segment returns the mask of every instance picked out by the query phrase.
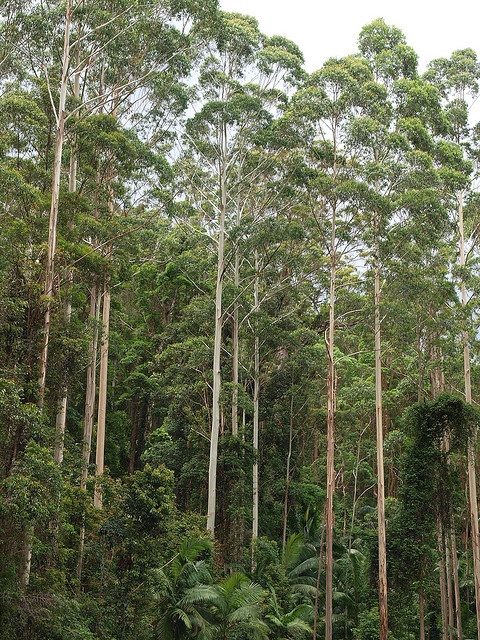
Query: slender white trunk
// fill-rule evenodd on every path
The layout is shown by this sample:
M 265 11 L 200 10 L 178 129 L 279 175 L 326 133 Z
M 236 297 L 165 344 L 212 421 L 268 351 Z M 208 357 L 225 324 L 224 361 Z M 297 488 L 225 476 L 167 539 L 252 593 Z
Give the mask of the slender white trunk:
M 451 531 L 451 547 L 452 555 L 453 577 L 454 584 L 455 606 L 455 615 L 457 631 L 457 636 L 458 640 L 463 640 L 463 633 L 461 613 L 461 600 L 459 579 L 458 566 L 459 567 L 455 533 L 452 522 Z
M 336 267 L 336 227 L 335 210 L 332 210 L 330 257 L 329 323 L 326 336 L 326 341 L 328 364 L 327 387 L 327 433 L 326 482 L 326 540 L 325 563 L 325 596 L 326 600 L 325 611 L 325 640 L 332 640 L 333 596 L 333 535 L 334 523 L 333 500 L 335 485 L 334 453 L 335 443 L 335 369 L 334 354 L 335 320 Z
M 66 420 L 67 400 L 67 388 L 65 384 L 62 388 L 62 395 L 57 404 L 56 427 L 56 434 L 54 458 L 56 463 L 60 465 L 63 461 Z
M 88 473 L 88 467 L 90 462 L 90 458 L 94 419 L 96 387 L 96 365 L 98 348 L 99 328 L 99 318 L 101 303 L 101 292 L 94 283 L 90 295 L 90 302 L 89 319 L 95 323 L 93 335 L 89 345 L 89 358 L 86 375 L 86 386 L 83 436 L 82 459 L 82 470 L 80 484 L 80 489 L 85 490 Z
M 442 640 L 447 640 L 449 633 L 449 602 L 448 579 L 448 555 L 446 549 L 446 541 L 445 532 L 441 516 L 437 513 L 437 522 L 436 522 L 438 566 L 440 595 L 442 634 Z M 435 334 L 430 337 L 430 359 L 434 366 L 430 373 L 431 391 L 432 399 L 436 399 L 438 395 L 444 392 L 444 380 L 440 362 L 441 362 L 441 351 L 435 342 L 436 336 Z M 443 452 L 448 453 L 450 445 L 447 436 L 444 436 L 441 446 Z
M 217 275 L 215 301 L 215 323 L 213 373 L 212 424 L 211 432 L 209 466 L 208 486 L 207 531 L 214 537 L 216 508 L 216 483 L 218 448 L 218 442 L 220 426 L 221 354 L 223 317 L 222 309 L 223 282 L 225 265 L 224 254 L 226 205 L 226 172 L 227 152 L 226 125 L 222 124 L 220 130 L 220 196 L 219 227 L 217 251 Z
M 442 640 L 448 640 L 448 608 L 447 593 L 446 578 L 443 542 L 443 527 L 440 518 L 437 518 L 437 546 L 438 556 L 440 593 L 441 607 L 442 636 Z
M 21 578 L 21 584 L 23 588 L 27 587 L 30 581 L 31 567 L 33 545 L 34 527 L 33 525 L 28 525 L 24 534 L 25 538 L 24 553 L 24 566 Z
M 97 430 L 96 455 L 96 473 L 97 481 L 95 486 L 94 501 L 94 506 L 98 508 L 102 508 L 102 491 L 98 478 L 103 474 L 104 470 L 105 427 L 106 419 L 107 384 L 108 362 L 109 338 L 110 302 L 110 283 L 106 281 L 104 287 L 102 320 L 103 328 L 100 362 L 98 407 Z
M 238 437 L 238 395 L 239 373 L 239 307 L 236 299 L 234 303 L 232 329 L 232 381 L 233 385 L 232 394 L 232 436 Z M 240 251 L 237 243 L 235 250 L 234 275 L 235 296 L 238 295 L 240 280 Z M 241 220 L 240 207 L 237 207 L 237 225 L 239 225 Z
M 453 636 L 455 623 L 454 616 L 454 603 L 452 565 L 452 560 L 450 546 L 450 539 L 449 532 L 444 530 L 443 534 L 445 539 L 444 545 L 445 551 L 445 566 L 446 572 L 447 594 L 448 631 L 449 636 L 449 640 L 453 640 Z
M 95 323 L 93 335 L 89 345 L 89 361 L 87 367 L 84 421 L 82 453 L 82 467 L 80 485 L 80 490 L 86 490 L 86 485 L 88 474 L 88 468 L 90 461 L 91 448 L 94 420 L 95 401 L 96 389 L 96 365 L 98 348 L 99 328 L 99 318 L 101 303 L 101 292 L 95 283 L 90 293 L 90 306 L 89 317 L 91 321 Z M 80 530 L 79 553 L 77 567 L 77 594 L 81 591 L 84 556 L 85 536 L 85 511 L 82 514 L 82 524 Z
M 57 118 L 53 166 L 51 207 L 50 212 L 47 257 L 45 285 L 44 291 L 46 308 L 44 316 L 43 341 L 40 357 L 40 371 L 38 383 L 39 389 L 39 405 L 43 406 L 45 391 L 51 316 L 51 306 L 53 297 L 55 270 L 55 258 L 57 239 L 57 227 L 59 202 L 61 167 L 64 143 L 65 111 L 69 73 L 69 62 L 70 34 L 72 11 L 71 0 L 66 0 L 65 23 L 62 70 Z
M 285 476 L 285 492 L 284 497 L 283 520 L 282 545 L 282 552 L 286 551 L 285 550 L 287 539 L 287 527 L 288 513 L 289 493 L 291 477 L 291 462 L 293 446 L 293 424 L 294 426 L 293 413 L 294 398 L 293 391 L 291 395 L 290 410 L 289 437 L 289 442 L 286 467 Z
M 471 531 L 474 575 L 476 609 L 477 625 L 477 635 L 480 639 L 480 542 L 478 518 L 478 509 L 476 479 L 475 452 L 477 435 L 476 430 L 469 439 L 468 448 L 468 481 L 471 523 L 472 533 Z M 468 404 L 472 404 L 469 340 L 469 334 L 464 325 L 462 333 L 464 364 L 464 375 L 465 399 Z M 463 211 L 463 192 L 457 193 L 458 205 L 458 211 L 460 266 L 463 270 L 466 265 Z M 465 279 L 462 275 L 461 288 L 461 302 L 464 309 L 467 305 L 467 293 Z
M 232 416 L 231 420 L 232 434 L 234 437 L 238 437 L 238 395 L 239 373 L 239 319 L 238 306 L 235 302 L 233 313 L 232 340 L 232 382 L 233 386 L 232 391 Z
M 68 396 L 68 390 L 66 381 L 62 387 L 62 393 L 57 406 L 55 459 L 59 465 L 63 460 L 66 421 L 66 417 Z M 77 173 L 77 162 L 76 141 L 72 140 L 69 171 L 69 193 L 76 193 Z M 76 71 L 74 81 L 74 97 L 78 100 L 80 93 L 80 73 Z M 65 322 L 70 323 L 72 308 L 70 296 L 68 293 L 68 296 L 65 307 Z M 68 280 L 70 287 L 73 285 L 73 272 L 71 269 L 68 274 Z M 77 68 L 79 63 L 79 53 L 77 48 L 76 62 Z M 73 227 L 73 222 L 69 223 L 71 230 Z
M 376 402 L 376 437 L 377 459 L 377 500 L 378 522 L 378 553 L 379 565 L 378 588 L 380 623 L 380 640 L 388 640 L 388 609 L 387 600 L 388 596 L 387 577 L 386 544 L 385 499 L 383 444 L 383 418 L 382 395 L 382 372 L 381 349 L 381 317 L 380 310 L 381 294 L 380 271 L 380 261 L 378 237 L 376 237 L 375 255 L 374 283 L 375 305 L 375 380 Z M 378 214 L 375 214 L 375 220 L 374 224 L 376 236 L 378 232 Z
M 63 46 L 62 69 L 56 127 L 51 194 L 51 206 L 50 210 L 46 270 L 44 291 L 45 301 L 45 309 L 43 323 L 43 341 L 39 356 L 38 401 L 40 409 L 44 406 L 51 319 L 51 308 L 54 292 L 55 264 L 55 257 L 57 241 L 57 228 L 59 203 L 61 167 L 65 135 L 65 112 L 70 59 L 69 55 L 71 22 L 73 9 L 70 0 L 66 0 L 64 39 Z M 26 537 L 25 564 L 21 582 L 25 586 L 29 585 L 33 545 L 33 538 L 34 526 L 29 526 Z M 63 440 L 64 426 L 60 438 L 60 445 L 58 434 L 55 445 L 54 458 L 60 464 L 63 457 Z M 66 411 L 66 406 L 61 409 Z
M 259 347 L 258 324 L 257 318 L 255 318 L 254 355 L 254 382 L 253 405 L 253 452 L 255 456 L 252 472 L 253 509 L 252 526 L 252 538 L 256 539 L 258 535 L 259 495 L 259 470 L 258 459 L 259 437 L 259 402 L 260 380 L 260 360 Z M 255 258 L 254 304 L 255 313 L 258 313 L 259 301 L 259 274 L 258 255 L 256 251 Z

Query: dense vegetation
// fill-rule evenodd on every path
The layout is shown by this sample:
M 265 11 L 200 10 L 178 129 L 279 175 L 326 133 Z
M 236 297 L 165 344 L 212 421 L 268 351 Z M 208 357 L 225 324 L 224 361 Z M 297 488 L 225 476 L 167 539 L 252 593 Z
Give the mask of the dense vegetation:
M 132 0 L 7 0 L 0 8 L 0 630 L 1 639 L 68 640 L 306 638 L 385 640 L 388 623 L 390 640 L 476 638 L 480 611 L 480 560 L 476 487 L 479 356 L 478 256 L 479 200 L 476 190 L 480 131 L 467 117 L 477 94 L 480 65 L 471 48 L 431 62 L 423 75 L 401 31 L 379 19 L 361 30 L 356 54 L 328 60 L 315 72 L 307 75 L 299 47 L 283 37 L 262 35 L 255 18 L 220 12 L 214 0 L 167 0 L 146 5 Z

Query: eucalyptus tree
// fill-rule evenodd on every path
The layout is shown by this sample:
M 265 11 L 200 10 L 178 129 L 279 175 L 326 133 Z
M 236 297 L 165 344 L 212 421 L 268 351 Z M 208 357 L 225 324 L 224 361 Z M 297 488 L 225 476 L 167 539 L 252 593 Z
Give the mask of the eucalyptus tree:
M 269 85 L 283 79 L 294 61 L 297 70 L 301 63 L 301 55 L 288 41 L 278 38 L 268 39 L 259 31 L 256 19 L 236 14 L 220 13 L 220 19 L 202 53 L 202 62 L 200 66 L 199 87 L 204 102 L 199 111 L 187 123 L 186 144 L 196 163 L 205 173 L 200 186 L 195 174 L 189 177 L 188 191 L 198 191 L 194 197 L 207 213 L 206 230 L 214 236 L 217 259 L 217 271 L 215 291 L 215 321 L 213 361 L 212 410 L 207 529 L 213 536 L 215 525 L 217 450 L 222 417 L 220 396 L 222 379 L 221 374 L 222 334 L 225 318 L 223 303 L 225 278 L 233 262 L 234 284 L 239 285 L 240 257 L 235 247 L 230 252 L 228 242 L 232 227 L 240 221 L 248 195 L 249 188 L 258 173 L 257 169 L 245 177 L 246 159 L 256 145 L 255 137 L 269 126 L 284 94 Z M 234 389 L 232 412 L 232 431 L 237 434 L 237 409 L 236 390 L 238 385 L 238 310 L 235 302 L 233 306 L 234 328 L 234 357 L 233 361 Z
M 407 44 L 403 32 L 387 25 L 380 19 L 363 28 L 359 37 L 359 48 L 372 70 L 372 80 L 363 86 L 362 107 L 351 127 L 352 142 L 358 153 L 357 160 L 362 177 L 372 192 L 370 207 L 372 213 L 367 225 L 366 240 L 371 247 L 374 277 L 374 312 L 376 424 L 377 452 L 377 495 L 378 529 L 380 637 L 384 640 L 388 635 L 387 578 L 384 469 L 383 454 L 383 418 L 382 385 L 381 265 L 389 230 L 395 217 L 395 208 L 399 206 L 397 189 L 402 183 L 402 174 L 409 174 L 413 167 L 413 157 L 408 163 L 408 152 L 414 155 L 408 132 L 413 129 L 423 131 L 423 139 L 428 138 L 428 134 L 420 119 L 414 113 L 402 115 L 397 109 L 399 103 L 395 94 L 396 83 L 413 81 L 417 74 L 416 68 L 417 56 Z
M 302 393 L 298 396 L 294 390 L 298 369 L 290 363 L 296 360 L 303 339 L 308 340 L 306 329 L 302 335 L 300 311 L 308 286 L 308 278 L 311 268 L 308 236 L 299 206 L 303 196 L 299 178 L 304 162 L 296 150 L 289 148 L 293 140 L 282 117 L 272 123 L 272 130 L 266 132 L 267 143 L 262 151 L 254 152 L 245 165 L 249 175 L 255 175 L 255 183 L 248 186 L 245 196 L 244 218 L 238 229 L 242 259 L 242 289 L 236 289 L 242 305 L 239 327 L 243 329 L 243 354 L 244 386 L 252 388 L 252 424 L 254 453 L 261 457 L 260 441 L 269 441 L 270 418 L 281 426 L 280 410 L 271 413 L 268 407 L 261 405 L 261 394 L 266 387 L 284 397 L 283 384 L 276 385 L 271 363 L 276 360 L 279 380 L 291 374 L 291 396 L 287 421 L 289 425 L 288 452 L 286 458 L 282 546 L 286 540 L 288 508 L 290 501 L 289 490 L 294 462 L 292 451 L 298 409 L 304 406 Z M 252 537 L 256 538 L 259 532 L 260 461 L 257 457 L 252 470 L 253 506 Z M 260 434 L 260 420 L 262 415 L 265 434 Z
M 369 86 L 365 93 L 368 98 L 367 118 L 372 117 L 370 122 L 383 139 L 380 143 L 373 137 L 374 142 L 370 168 L 375 174 L 374 166 L 382 167 L 374 179 L 374 192 L 379 195 L 381 178 L 385 182 L 384 166 L 386 160 L 391 168 L 395 163 L 399 145 L 397 141 L 393 141 L 391 133 L 392 107 L 388 101 L 386 89 L 379 85 L 379 80 L 383 79 L 386 85 L 389 80 L 398 79 L 400 69 L 403 76 L 414 76 L 416 57 L 412 50 L 405 46 L 405 38 L 399 30 L 387 27 L 382 21 L 376 21 L 362 30 L 359 39 L 359 49 L 372 64 L 375 83 Z M 377 454 L 377 494 L 379 573 L 379 586 L 380 638 L 384 640 L 388 637 L 387 570 L 383 444 L 382 370 L 381 311 L 380 238 L 380 227 L 385 224 L 380 213 L 381 209 L 388 210 L 388 203 L 374 203 L 373 228 L 374 258 L 374 296 L 375 374 Z M 373 108 L 373 114 L 369 113 L 368 107 Z
M 398 126 L 409 142 L 409 149 L 405 156 L 405 168 L 394 202 L 394 224 L 390 229 L 390 239 L 395 246 L 390 258 L 385 257 L 386 272 L 392 278 L 398 278 L 411 273 L 411 283 L 416 282 L 420 290 L 425 290 L 426 295 L 422 300 L 422 306 L 415 311 L 416 320 L 413 327 L 417 336 L 412 344 L 417 344 L 418 364 L 425 362 L 427 367 L 418 369 L 418 397 L 424 397 L 423 376 L 425 369 L 430 371 L 429 392 L 434 396 L 443 391 L 442 342 L 453 291 L 448 280 L 444 261 L 451 231 L 448 220 L 441 178 L 434 159 L 435 140 L 444 128 L 438 98 L 430 85 L 413 80 L 399 82 L 397 86 L 399 95 Z M 420 609 L 422 612 L 424 603 L 424 586 L 421 582 L 419 586 Z M 440 590 L 443 590 L 442 553 L 439 557 Z M 393 282 L 388 295 L 402 285 L 398 282 Z M 424 632 L 424 620 L 420 618 L 420 635 Z M 418 270 L 419 262 L 424 265 L 421 274 Z M 446 620 L 446 608 L 442 606 L 442 614 Z M 400 267 L 398 271 L 394 264 L 395 260 Z M 439 115 L 438 122 L 434 121 Z M 432 233 L 433 221 L 435 225 Z
M 72 367 L 71 353 L 62 352 L 62 332 L 51 332 L 52 322 L 61 324 L 55 301 L 60 299 L 58 283 L 71 282 L 72 264 L 95 284 L 91 288 L 91 327 L 97 327 L 100 284 L 111 276 L 111 238 L 132 232 L 125 219 L 140 194 L 153 205 L 166 198 L 153 181 L 165 182 L 165 170 L 163 125 L 172 126 L 171 113 L 178 114 L 185 105 L 186 92 L 178 81 L 189 72 L 187 32 L 193 18 L 214 9 L 213 1 L 200 8 L 182 3 L 148 5 L 140 4 L 69 2 L 65 5 L 37 3 L 24 4 L 18 16 L 19 30 L 31 36 L 28 51 L 22 45 L 14 51 L 17 93 L 40 95 L 45 116 L 40 118 L 37 110 L 29 110 L 38 123 L 30 131 L 43 128 L 46 119 L 45 158 L 41 166 L 44 196 L 40 206 L 30 197 L 30 215 L 38 212 L 36 223 L 42 227 L 43 210 L 50 208 L 48 239 L 39 255 L 40 265 L 45 273 L 44 295 L 37 289 L 38 300 L 43 312 L 43 336 L 33 335 L 38 350 L 33 367 L 40 369 L 37 399 L 42 406 L 45 398 L 55 397 L 54 386 L 65 387 L 65 380 L 59 380 L 64 371 L 83 366 L 80 356 Z M 85 485 L 90 451 L 95 380 L 90 374 L 86 412 L 88 417 L 83 455 L 82 489 Z M 59 436 L 56 448 L 58 462 L 62 461 L 67 397 L 63 391 L 57 425 Z M 100 423 L 104 422 L 108 357 L 107 346 L 104 342 Z M 120 126 L 142 105 L 142 117 L 137 119 L 135 132 Z M 31 170 L 36 151 L 42 147 L 37 143 L 24 151 Z M 90 373 L 95 371 L 96 343 L 92 340 Z M 101 437 L 98 448 L 99 471 L 103 463 Z M 47 367 L 49 353 L 60 367 Z M 106 321 L 109 293 L 107 285 L 104 308 Z M 29 174 L 39 181 L 40 170 Z M 45 396 L 49 379 L 52 393 Z M 141 49 L 138 56 L 134 54 L 134 46 Z M 77 196 L 67 195 L 67 174 L 69 191 Z M 31 283 L 38 277 L 31 271 Z M 83 309 L 77 308 L 73 312 L 80 315 Z M 73 230 L 73 222 L 82 228 Z M 99 153 L 92 159 L 93 149 Z M 153 151 L 147 152 L 147 142 Z
M 189 72 L 187 51 L 189 46 L 188 31 L 193 20 L 214 10 L 215 2 L 209 2 L 200 8 L 188 3 L 144 5 L 140 4 L 67 2 L 62 18 L 58 3 L 46 7 L 36 2 L 19 10 L 19 31 L 27 33 L 34 45 L 24 52 L 23 43 L 16 55 L 27 66 L 35 82 L 39 83 L 42 77 L 55 121 L 51 137 L 54 142 L 49 229 L 45 270 L 44 305 L 45 311 L 43 337 L 39 360 L 39 400 L 42 404 L 45 393 L 52 304 L 55 292 L 54 281 L 58 270 L 55 265 L 58 235 L 59 211 L 61 220 L 67 217 L 67 203 L 60 203 L 65 144 L 70 138 L 70 191 L 74 190 L 76 123 L 91 113 L 111 113 L 125 120 L 142 106 L 142 121 L 147 122 L 147 113 L 161 115 L 168 121 L 167 108 L 177 102 L 174 111 L 178 112 L 178 105 L 185 102 L 177 80 Z M 98 176 L 107 190 L 116 176 L 113 168 L 108 174 Z M 155 131 L 157 144 L 162 126 L 158 117 L 156 127 L 150 124 L 149 137 Z M 59 431 L 64 430 L 64 405 L 59 413 Z M 166 86 L 172 92 L 167 97 Z M 111 190 L 111 197 L 118 196 Z
M 450 59 L 443 58 L 432 61 L 425 76 L 439 88 L 445 104 L 445 109 L 450 127 L 448 141 L 442 141 L 437 146 L 437 156 L 444 166 L 445 189 L 456 197 L 459 246 L 460 290 L 462 313 L 462 327 L 461 332 L 463 348 L 464 386 L 466 402 L 472 403 L 471 377 L 470 336 L 468 327 L 471 320 L 471 312 L 468 308 L 467 273 L 467 256 L 472 253 L 474 243 L 473 234 L 469 241 L 470 249 L 465 239 L 464 208 L 465 194 L 471 184 L 469 179 L 472 169 L 468 157 L 471 140 L 468 112 L 468 95 L 474 100 L 478 94 L 480 71 L 480 64 L 475 53 L 471 48 L 453 52 Z M 475 450 L 476 434 L 473 432 L 468 449 L 468 478 L 472 533 L 472 545 L 474 569 L 477 623 L 477 632 L 480 636 L 480 535 L 478 525 L 478 509 L 475 464 Z
M 326 549 L 325 560 L 326 582 L 326 638 L 332 639 L 332 614 L 333 540 L 334 524 L 333 499 L 335 488 L 335 469 L 334 462 L 335 440 L 336 373 L 335 337 L 338 326 L 335 309 L 338 273 L 342 264 L 348 264 L 355 236 L 353 230 L 358 220 L 357 214 L 366 192 L 356 179 L 349 156 L 350 152 L 345 143 L 348 124 L 354 113 L 362 85 L 371 78 L 371 72 L 366 62 L 354 57 L 348 57 L 339 60 L 331 59 L 318 71 L 313 73 L 306 84 L 306 88 L 297 93 L 293 102 L 298 118 L 312 127 L 313 139 L 306 151 L 308 161 L 313 170 L 309 188 L 311 217 L 320 232 L 320 243 L 326 238 L 324 250 L 328 258 L 328 318 L 325 323 L 325 342 L 327 357 L 327 446 L 326 515 Z
M 210 12 L 214 7 L 214 3 L 208 3 L 198 11 L 186 2 L 172 7 L 166 3 L 153 6 L 137 5 L 133 7 L 120 2 L 117 6 L 93 4 L 86 13 L 87 32 L 84 38 L 98 55 L 88 57 L 94 60 L 94 68 L 85 74 L 85 102 L 99 114 L 107 114 L 135 132 L 152 149 L 151 159 L 158 169 L 165 162 L 161 158 L 166 150 L 165 144 L 168 129 L 173 127 L 172 117 L 179 115 L 185 106 L 186 91 L 182 89 L 180 78 L 187 75 L 190 69 L 188 54 L 189 45 L 188 31 L 192 21 Z M 104 167 L 97 167 L 96 178 L 99 183 L 97 191 L 106 199 L 109 215 L 117 213 L 124 215 L 126 209 L 139 204 L 138 193 L 142 193 L 141 200 L 155 206 L 162 205 L 151 195 L 155 191 L 161 198 L 164 194 L 154 180 L 158 176 L 160 185 L 166 177 L 155 172 L 150 177 L 145 169 L 142 174 L 143 186 L 131 188 L 120 187 L 119 173 L 112 158 L 105 157 Z M 97 468 L 100 474 L 103 466 L 102 448 L 105 418 L 105 392 L 99 395 L 99 428 Z M 103 390 L 106 385 L 108 346 L 104 343 L 100 381 Z M 104 316 L 108 318 L 109 283 L 107 278 L 104 283 Z M 91 291 L 91 318 L 96 315 L 97 284 Z M 85 437 L 89 439 L 92 412 L 88 411 L 85 421 Z M 91 375 L 87 395 L 92 398 L 95 381 Z M 111 244 L 105 241 L 102 248 L 105 255 L 111 255 Z M 93 235 L 92 242 L 97 251 L 102 251 L 97 238 Z M 108 335 L 108 322 L 105 326 L 105 336 Z M 91 348 L 93 358 L 95 349 Z

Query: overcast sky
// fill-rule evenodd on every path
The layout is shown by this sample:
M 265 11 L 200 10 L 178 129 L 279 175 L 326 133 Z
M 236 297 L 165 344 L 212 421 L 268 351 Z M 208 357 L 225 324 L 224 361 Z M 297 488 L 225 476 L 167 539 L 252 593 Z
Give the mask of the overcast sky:
M 260 28 L 266 35 L 282 35 L 294 41 L 305 55 L 307 72 L 320 68 L 328 57 L 339 57 L 357 52 L 357 40 L 361 27 L 382 16 L 388 24 L 400 28 L 407 38 L 407 42 L 419 56 L 420 71 L 424 71 L 428 62 L 437 57 L 449 57 L 454 50 L 471 47 L 480 55 L 480 2 L 476 0 L 456 0 L 446 3 L 439 0 L 347 0 L 220 0 L 221 8 L 226 11 L 232 11 L 254 16 L 258 19 Z

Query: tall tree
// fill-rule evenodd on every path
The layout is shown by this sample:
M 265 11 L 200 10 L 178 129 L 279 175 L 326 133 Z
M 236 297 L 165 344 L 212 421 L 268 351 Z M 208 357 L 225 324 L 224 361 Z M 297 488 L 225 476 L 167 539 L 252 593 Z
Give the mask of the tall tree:
M 467 254 L 465 237 L 464 208 L 465 193 L 469 185 L 468 178 L 471 168 L 465 157 L 469 142 L 468 104 L 467 99 L 469 94 L 474 99 L 478 93 L 478 81 L 480 77 L 480 67 L 475 52 L 469 49 L 455 51 L 449 59 L 443 58 L 432 61 L 425 76 L 438 86 L 444 99 L 446 112 L 450 125 L 450 138 L 454 144 L 440 143 L 437 152 L 445 167 L 445 186 L 451 193 L 455 193 L 457 208 L 460 278 L 460 301 L 463 313 L 461 333 L 463 348 L 464 385 L 466 402 L 470 404 L 472 400 L 471 383 L 471 368 L 467 286 Z M 471 520 L 477 620 L 477 632 L 480 636 L 480 537 L 478 521 L 478 506 L 475 464 L 475 448 L 476 434 L 473 433 L 469 444 L 468 455 L 468 479 Z
M 325 565 L 326 593 L 326 638 L 332 639 L 333 599 L 333 553 L 334 519 L 333 498 L 335 490 L 335 468 L 334 463 L 335 447 L 336 373 L 335 337 L 337 326 L 335 307 L 337 295 L 337 278 L 342 259 L 351 248 L 350 242 L 345 240 L 354 223 L 358 200 L 362 199 L 360 186 L 356 181 L 348 160 L 348 150 L 343 146 L 348 122 L 352 116 L 361 86 L 370 76 L 368 66 L 362 61 L 351 57 L 338 60 L 332 59 L 310 77 L 307 87 L 294 97 L 302 117 L 315 124 L 315 140 L 308 151 L 310 164 L 317 168 L 312 181 L 312 199 L 311 210 L 319 230 L 329 229 L 329 238 L 325 249 L 328 260 L 329 283 L 328 310 L 325 331 L 325 341 L 327 357 L 327 419 L 326 542 Z
M 377 20 L 362 29 L 359 39 L 359 49 L 371 64 L 374 83 L 367 84 L 364 90 L 364 112 L 371 130 L 383 138 L 382 143 L 374 142 L 370 160 L 369 170 L 375 173 L 375 166 L 378 170 L 372 184 L 375 194 L 379 196 L 389 190 L 382 169 L 396 159 L 399 150 L 398 139 L 394 144 L 391 130 L 393 111 L 392 105 L 387 96 L 388 85 L 402 77 L 413 77 L 416 73 L 416 55 L 406 44 L 405 38 L 399 29 L 389 27 L 381 20 Z M 388 202 L 381 205 L 380 201 L 373 205 L 373 218 L 372 222 L 373 240 L 375 373 L 377 476 L 378 545 L 379 563 L 379 580 L 378 584 L 381 640 L 386 640 L 388 636 L 388 609 L 386 531 L 385 514 L 385 495 L 383 445 L 382 360 L 381 314 L 381 238 L 388 223 L 383 218 L 389 209 Z
M 66 105 L 68 85 L 70 77 L 70 36 L 74 6 L 70 0 L 66 1 L 61 78 L 59 86 L 59 100 L 56 114 L 55 150 L 54 151 L 50 214 L 45 286 L 44 292 L 46 299 L 43 334 L 43 342 L 40 357 L 39 393 L 40 403 L 43 404 L 45 392 L 49 341 L 50 335 L 51 310 L 53 295 L 55 271 L 55 257 L 57 241 L 57 230 L 60 190 L 61 171 L 65 133 Z
M 297 74 L 302 60 L 297 49 L 288 41 L 263 38 L 255 19 L 237 14 L 221 14 L 219 23 L 205 51 L 204 61 L 201 67 L 200 84 L 207 102 L 187 125 L 187 140 L 193 153 L 202 165 L 209 163 L 208 173 L 213 185 L 219 185 L 215 195 L 205 192 L 205 182 L 202 183 L 204 205 L 211 210 L 216 219 L 216 239 L 217 271 L 215 293 L 215 326 L 213 356 L 212 419 L 210 449 L 207 529 L 213 536 L 215 526 L 217 455 L 222 416 L 220 397 L 222 384 L 221 361 L 225 315 L 223 305 L 224 282 L 231 265 L 230 251 L 226 252 L 226 245 L 232 225 L 239 222 L 248 194 L 248 183 L 252 181 L 258 170 L 247 176 L 242 175 L 247 157 L 255 145 L 255 135 L 270 124 L 276 104 L 281 102 L 282 95 L 269 86 L 282 71 L 280 78 L 289 73 Z M 237 303 L 233 302 L 234 332 L 233 429 L 236 433 L 236 390 L 238 386 L 238 334 Z M 233 248 L 234 283 L 239 281 L 239 254 Z M 189 189 L 195 188 L 196 176 L 191 176 Z M 260 74 L 261 84 L 254 84 L 251 80 Z

